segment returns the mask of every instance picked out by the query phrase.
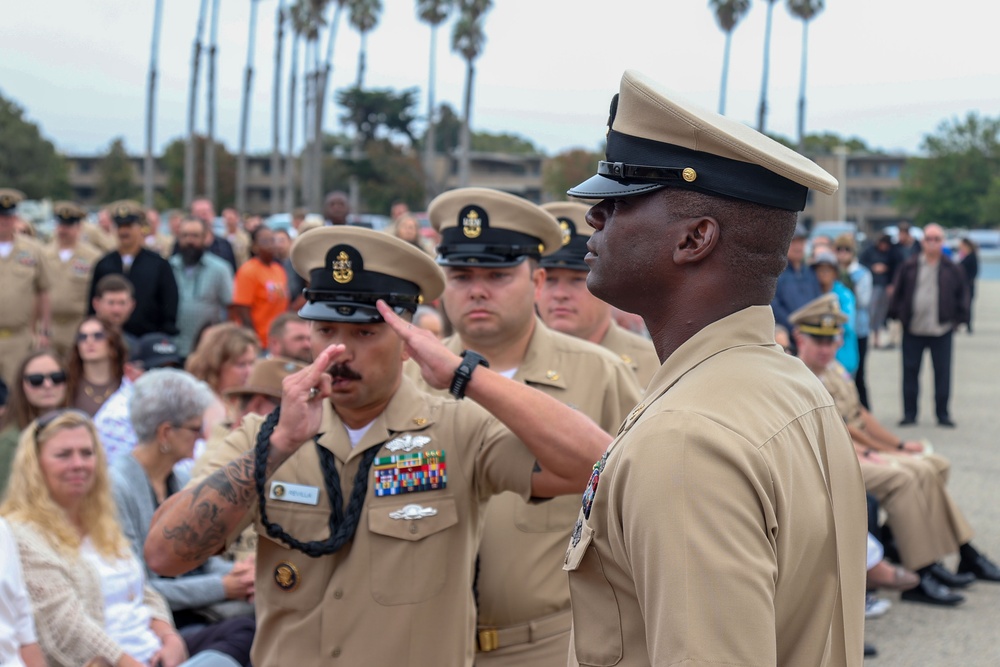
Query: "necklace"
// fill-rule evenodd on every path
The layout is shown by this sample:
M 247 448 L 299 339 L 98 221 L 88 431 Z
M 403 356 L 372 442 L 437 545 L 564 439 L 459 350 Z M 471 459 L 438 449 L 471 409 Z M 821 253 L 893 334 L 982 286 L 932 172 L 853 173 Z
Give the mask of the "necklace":
M 106 385 L 103 391 L 99 395 L 95 386 L 90 383 L 85 381 L 83 388 L 85 395 L 92 400 L 98 405 L 102 405 L 105 400 L 113 393 L 113 385 L 111 384 Z

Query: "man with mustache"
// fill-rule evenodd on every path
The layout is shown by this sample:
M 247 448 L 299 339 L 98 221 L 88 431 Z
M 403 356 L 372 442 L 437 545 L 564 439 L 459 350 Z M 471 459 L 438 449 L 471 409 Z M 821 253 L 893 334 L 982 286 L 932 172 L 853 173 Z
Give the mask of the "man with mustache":
M 296 241 L 291 254 L 296 271 L 311 282 L 300 316 L 312 322 L 314 364 L 283 379 L 280 409 L 267 417 L 248 416 L 225 441 L 233 459 L 199 483 L 167 499 L 154 518 L 144 552 L 152 570 L 172 576 L 192 568 L 222 549 L 252 523 L 258 534 L 256 581 L 257 632 L 251 660 L 259 667 L 329 665 L 337 658 L 347 665 L 435 664 L 471 666 L 474 656 L 474 566 L 485 500 L 501 491 L 513 491 L 523 498 L 547 498 L 582 489 L 591 465 L 611 439 L 587 418 L 543 394 L 481 366 L 477 354 L 454 355 L 429 333 L 408 323 L 419 302 L 436 299 L 445 281 L 434 261 L 416 247 L 384 233 L 342 225 L 313 230 Z M 402 374 L 403 361 L 412 356 L 420 363 L 425 380 L 435 388 L 450 387 L 455 400 L 431 396 Z
M 562 247 L 562 233 L 555 218 L 537 205 L 514 195 L 482 188 L 464 188 L 444 193 L 431 202 L 428 213 L 434 228 L 442 234 L 438 263 L 445 267 L 446 285 L 442 303 L 456 333 L 444 342 L 454 352 L 472 348 L 488 360 L 492 369 L 534 388 L 588 416 L 607 432 L 613 433 L 640 398 L 640 389 L 632 372 L 618 356 L 594 344 L 547 328 L 534 311 L 547 272 L 538 263 Z M 565 664 L 570 632 L 569 590 L 566 575 L 561 571 L 563 553 L 577 514 L 583 486 L 541 504 L 507 493 L 490 500 L 478 561 L 478 642 L 477 667 L 507 665 L 546 667 Z

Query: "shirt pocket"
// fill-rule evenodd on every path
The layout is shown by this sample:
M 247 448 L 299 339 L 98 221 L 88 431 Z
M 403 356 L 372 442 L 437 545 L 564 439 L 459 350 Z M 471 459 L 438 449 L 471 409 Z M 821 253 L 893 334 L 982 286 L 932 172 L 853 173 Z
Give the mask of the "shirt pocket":
M 600 553 L 594 544 L 594 531 L 586 522 L 582 522 L 575 530 L 565 557 L 563 569 L 570 572 L 570 589 L 573 600 L 574 616 L 574 650 L 576 659 L 581 666 L 606 667 L 619 664 L 623 656 L 623 639 L 621 615 L 614 589 L 606 577 Z
M 395 496 L 398 502 L 371 507 L 368 511 L 368 523 L 371 567 L 370 571 L 372 595 L 376 602 L 385 605 L 396 605 L 421 603 L 440 593 L 449 576 L 449 555 L 457 549 L 457 543 L 451 537 L 455 532 L 448 530 L 458 524 L 458 512 L 454 497 L 431 499 Z
M 297 550 L 288 548 L 284 543 L 267 535 L 266 530 L 257 524 L 258 542 L 255 586 L 258 593 L 266 592 L 266 604 L 282 609 L 297 611 L 310 611 L 320 604 L 332 575 L 337 559 L 332 556 L 312 558 Z M 287 534 L 302 542 L 326 540 L 329 536 L 329 509 L 302 506 L 286 507 L 269 502 L 267 509 L 268 518 L 271 523 L 280 525 Z

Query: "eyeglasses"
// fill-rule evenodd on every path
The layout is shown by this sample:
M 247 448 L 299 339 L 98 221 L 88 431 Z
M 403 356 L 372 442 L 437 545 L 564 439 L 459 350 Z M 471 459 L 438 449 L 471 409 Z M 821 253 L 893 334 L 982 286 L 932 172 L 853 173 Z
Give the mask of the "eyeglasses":
M 37 418 L 35 429 L 35 440 L 37 442 L 41 433 L 58 418 L 67 414 L 73 414 L 83 418 L 89 422 L 91 417 L 81 410 L 74 408 L 63 408 L 49 411 Z
M 941 236 L 926 236 L 924 237 L 925 241 L 934 242 L 941 242 L 945 239 Z
M 82 343 L 91 338 L 97 343 L 106 339 L 106 333 L 103 331 L 91 332 L 93 333 L 81 332 L 77 333 L 76 338 L 77 343 Z
M 35 388 L 42 387 L 47 378 L 54 385 L 60 385 L 66 382 L 67 376 L 65 372 L 61 371 L 57 371 L 49 374 L 43 374 L 41 373 L 25 375 L 24 379 L 29 385 Z
M 853 252 L 854 249 L 850 247 L 846 246 L 837 246 L 835 251 L 842 252 Z
M 179 425 L 172 425 L 173 428 L 188 430 L 192 433 L 197 435 L 201 435 L 203 431 L 204 425 L 190 426 L 181 424 Z

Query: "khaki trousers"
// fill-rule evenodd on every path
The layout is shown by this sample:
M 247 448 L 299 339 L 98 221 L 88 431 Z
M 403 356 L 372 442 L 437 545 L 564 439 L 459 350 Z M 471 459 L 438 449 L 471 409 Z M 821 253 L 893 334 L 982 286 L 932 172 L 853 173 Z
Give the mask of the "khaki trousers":
M 0 376 L 11 390 L 12 390 L 18 369 L 23 360 L 32 350 L 34 341 L 33 336 L 29 328 L 25 328 L 17 330 L 12 330 L 0 328 Z
M 570 628 L 572 620 L 571 611 L 567 609 L 547 617 L 528 623 L 499 630 L 500 647 L 491 651 L 477 651 L 474 663 L 475 667 L 565 667 L 569 650 Z M 509 644 L 503 640 L 509 637 L 518 643 Z M 479 636 L 476 641 L 482 641 L 483 637 Z

